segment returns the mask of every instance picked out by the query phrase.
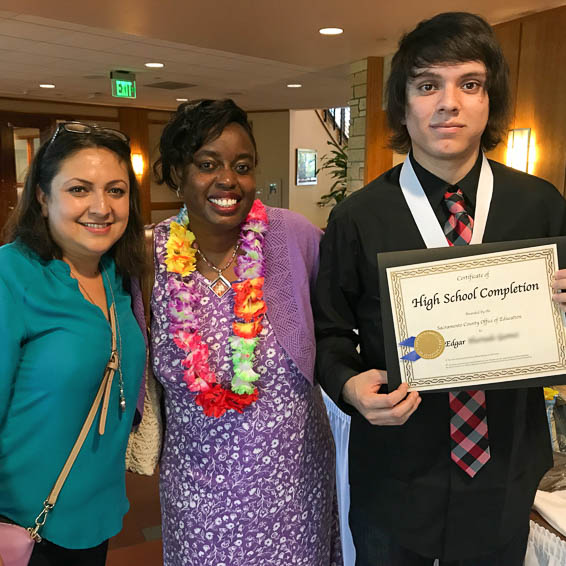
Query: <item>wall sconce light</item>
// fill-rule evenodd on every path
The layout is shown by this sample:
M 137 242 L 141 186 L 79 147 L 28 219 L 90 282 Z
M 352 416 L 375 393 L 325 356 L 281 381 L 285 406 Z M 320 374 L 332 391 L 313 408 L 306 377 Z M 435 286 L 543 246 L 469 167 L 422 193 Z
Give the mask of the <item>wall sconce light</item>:
M 531 146 L 531 128 L 522 128 L 520 129 L 513 129 L 509 131 L 508 138 L 506 164 L 511 167 L 524 172 L 530 171 L 530 159 L 529 161 Z
M 138 177 L 142 176 L 144 171 L 144 162 L 142 154 L 138 153 L 133 153 L 131 156 L 132 166 L 135 173 Z

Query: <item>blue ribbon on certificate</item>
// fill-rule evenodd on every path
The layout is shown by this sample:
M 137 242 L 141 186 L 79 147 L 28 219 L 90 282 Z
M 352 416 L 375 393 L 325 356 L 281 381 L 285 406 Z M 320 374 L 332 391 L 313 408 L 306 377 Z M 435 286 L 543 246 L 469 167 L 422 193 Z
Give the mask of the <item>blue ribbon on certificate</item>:
M 414 362 L 422 358 L 415 350 L 411 350 L 409 353 L 401 357 L 400 359 L 409 361 Z M 399 343 L 400 346 L 404 346 L 414 348 L 415 336 L 413 336 L 406 339 Z

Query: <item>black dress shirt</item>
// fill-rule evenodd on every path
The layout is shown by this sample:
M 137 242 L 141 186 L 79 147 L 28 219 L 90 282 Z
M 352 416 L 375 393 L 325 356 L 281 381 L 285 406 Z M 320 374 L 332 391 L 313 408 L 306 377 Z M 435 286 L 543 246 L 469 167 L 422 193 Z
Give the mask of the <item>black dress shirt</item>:
M 462 191 L 468 212 L 473 216 L 473 212 L 475 208 L 478 185 L 482 164 L 482 154 L 480 153 L 472 169 L 459 181 L 454 185 L 449 184 L 424 168 L 416 161 L 411 152 L 410 159 L 416 175 L 442 227 L 449 217 L 449 212 L 447 207 L 444 203 L 444 195 L 447 190 L 454 191 L 458 188 Z
M 317 376 L 324 389 L 344 409 L 352 415 L 349 452 L 350 468 L 351 505 L 365 512 L 368 524 L 387 530 L 402 545 L 422 555 L 450 560 L 468 558 L 497 550 L 526 524 L 538 482 L 552 462 L 543 396 L 540 388 L 487 391 L 487 406 L 491 459 L 472 479 L 450 460 L 449 406 L 447 393 L 423 392 L 421 405 L 403 426 L 373 426 L 341 399 L 342 387 L 349 378 L 371 368 L 386 369 L 381 321 L 377 253 L 424 248 L 424 243 L 399 187 L 400 164 L 349 197 L 334 209 L 321 245 L 320 268 L 314 299 L 315 324 L 317 337 Z M 552 184 L 490 161 L 494 177 L 494 190 L 483 241 L 491 242 L 566 235 L 566 203 Z M 414 169 L 442 226 L 449 213 L 442 201 L 447 184 L 416 164 Z M 479 157 L 471 172 L 458 183 L 473 215 L 481 161 Z

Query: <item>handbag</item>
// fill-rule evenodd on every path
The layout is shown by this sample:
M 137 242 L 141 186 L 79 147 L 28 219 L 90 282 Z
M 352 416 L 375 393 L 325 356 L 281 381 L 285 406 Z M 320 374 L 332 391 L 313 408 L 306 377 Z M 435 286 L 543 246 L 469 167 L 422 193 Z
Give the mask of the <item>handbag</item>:
M 119 364 L 116 337 L 116 313 L 115 306 L 113 303 L 109 310 L 109 315 L 112 338 L 112 350 L 110 358 L 106 366 L 100 386 L 76 441 L 51 491 L 43 504 L 43 508 L 35 520 L 35 526 L 26 528 L 16 524 L 0 522 L 0 566 L 28 566 L 35 542 L 41 542 L 42 538 L 39 532 L 41 528 L 45 523 L 49 512 L 54 508 L 61 490 L 68 476 L 82 446 L 89 432 L 99 407 L 102 406 L 100 415 L 99 428 L 99 435 L 104 434 L 112 381 Z
M 142 475 L 154 475 L 161 455 L 163 434 L 163 421 L 161 404 L 162 400 L 162 385 L 154 378 L 148 352 L 146 359 L 146 377 L 143 413 L 141 421 L 135 429 L 130 433 L 126 452 L 126 470 Z M 141 282 L 142 296 L 144 307 L 144 312 L 148 337 L 150 330 L 150 302 L 154 281 L 155 268 L 154 263 L 154 225 L 145 226 L 145 243 L 146 261 L 149 268 Z
M 23 566 L 28 564 L 33 550 L 34 540 L 30 537 L 30 533 L 24 528 L 18 525 L 2 522 L 0 525 L 0 566 Z

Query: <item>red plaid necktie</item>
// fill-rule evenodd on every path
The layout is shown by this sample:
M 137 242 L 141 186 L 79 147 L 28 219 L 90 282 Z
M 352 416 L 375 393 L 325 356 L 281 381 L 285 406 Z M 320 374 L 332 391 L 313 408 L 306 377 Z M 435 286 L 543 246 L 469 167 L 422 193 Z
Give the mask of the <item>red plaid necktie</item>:
M 486 399 L 484 391 L 474 390 L 467 390 L 449 394 L 449 400 L 451 412 L 450 428 L 451 442 L 451 458 L 457 465 L 469 475 L 473 477 L 490 458 L 486 409 Z M 467 245 L 471 241 L 473 228 L 473 219 L 467 212 L 464 199 L 461 190 L 453 187 L 457 192 L 446 191 L 444 196 L 450 215 L 444 227 L 444 232 L 450 245 Z

